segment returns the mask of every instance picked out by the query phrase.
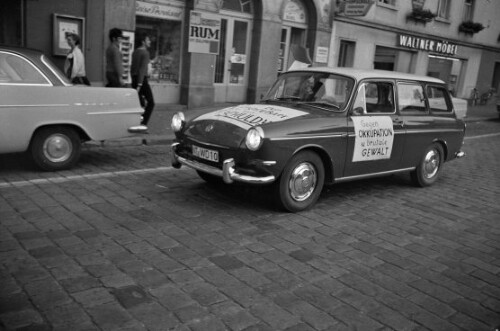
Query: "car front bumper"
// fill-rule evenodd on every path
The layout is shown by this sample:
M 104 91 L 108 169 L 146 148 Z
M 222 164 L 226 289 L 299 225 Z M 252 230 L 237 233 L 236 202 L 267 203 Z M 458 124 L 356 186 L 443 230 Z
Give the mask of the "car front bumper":
M 238 173 L 235 167 L 235 162 L 233 158 L 231 158 L 224 160 L 222 169 L 215 167 L 193 160 L 188 159 L 179 155 L 176 150 L 179 143 L 174 143 L 171 145 L 172 153 L 172 166 L 175 168 L 179 168 L 183 165 L 185 165 L 196 170 L 201 171 L 216 176 L 221 177 L 225 183 L 230 184 L 234 182 L 240 182 L 252 184 L 268 184 L 274 182 L 276 178 L 272 175 L 264 176 L 254 176 Z

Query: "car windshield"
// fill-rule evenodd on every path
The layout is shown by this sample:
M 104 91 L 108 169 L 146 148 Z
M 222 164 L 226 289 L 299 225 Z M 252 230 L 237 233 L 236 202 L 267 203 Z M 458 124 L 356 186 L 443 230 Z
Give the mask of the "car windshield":
M 262 101 L 282 101 L 286 102 L 290 101 L 313 106 L 335 110 L 342 110 L 346 106 L 352 91 L 354 83 L 353 79 L 343 76 L 328 73 L 316 72 L 290 72 L 280 76 Z
M 59 68 L 55 66 L 51 60 L 44 55 L 43 54 L 41 58 L 43 63 L 55 74 L 63 83 L 67 85 L 71 85 L 72 84 L 70 80 L 63 74 Z

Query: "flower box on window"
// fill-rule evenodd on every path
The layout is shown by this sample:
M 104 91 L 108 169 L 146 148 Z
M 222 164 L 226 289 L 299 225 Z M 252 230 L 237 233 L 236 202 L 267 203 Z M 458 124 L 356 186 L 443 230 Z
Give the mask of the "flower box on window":
M 481 23 L 477 23 L 470 21 L 464 21 L 466 22 L 462 22 L 459 26 L 459 31 L 468 34 L 472 34 L 477 33 L 484 29 L 484 27 Z
M 407 15 L 407 19 L 409 19 L 413 20 L 417 22 L 422 22 L 426 23 L 432 21 L 437 15 L 429 10 L 430 9 L 425 9 L 415 8 Z

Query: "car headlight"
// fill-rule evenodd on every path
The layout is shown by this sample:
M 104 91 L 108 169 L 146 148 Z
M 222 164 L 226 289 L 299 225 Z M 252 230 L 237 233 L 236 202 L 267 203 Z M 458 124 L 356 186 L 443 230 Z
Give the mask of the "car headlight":
M 246 141 L 245 141 L 247 148 L 253 151 L 254 151 L 258 150 L 261 146 L 264 138 L 264 133 L 261 127 L 254 127 L 249 130 L 246 136 Z
M 171 123 L 171 127 L 174 132 L 179 132 L 182 128 L 185 122 L 185 117 L 183 113 L 181 112 L 177 112 L 172 118 Z

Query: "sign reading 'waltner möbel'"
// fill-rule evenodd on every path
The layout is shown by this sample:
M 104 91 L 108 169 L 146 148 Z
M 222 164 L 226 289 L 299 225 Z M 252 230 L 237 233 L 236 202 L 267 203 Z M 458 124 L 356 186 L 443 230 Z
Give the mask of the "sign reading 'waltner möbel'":
M 445 55 L 456 55 L 458 50 L 458 45 L 445 41 L 441 41 L 418 37 L 401 34 L 398 37 L 399 46 L 415 49 L 438 53 Z

